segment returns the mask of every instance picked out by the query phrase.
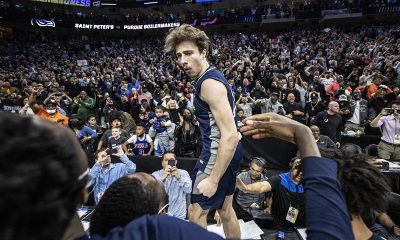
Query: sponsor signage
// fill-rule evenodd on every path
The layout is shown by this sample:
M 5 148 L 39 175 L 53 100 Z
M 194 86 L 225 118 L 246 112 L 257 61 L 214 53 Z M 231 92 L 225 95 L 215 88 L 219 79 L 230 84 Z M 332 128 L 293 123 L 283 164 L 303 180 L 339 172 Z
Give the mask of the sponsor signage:
M 132 25 L 113 25 L 93 24 L 89 24 L 75 23 L 74 26 L 75 29 L 84 29 L 103 30 L 115 30 L 113 29 L 120 30 L 144 30 L 153 29 L 170 28 L 177 27 L 181 25 L 181 23 L 177 22 L 173 23 L 168 23 L 152 24 Z

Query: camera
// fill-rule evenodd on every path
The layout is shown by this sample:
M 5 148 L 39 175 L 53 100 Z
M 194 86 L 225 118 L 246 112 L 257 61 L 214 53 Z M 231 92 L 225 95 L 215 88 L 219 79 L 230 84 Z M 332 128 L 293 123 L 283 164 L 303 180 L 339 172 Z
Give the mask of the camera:
M 385 109 L 388 113 L 388 115 L 395 113 L 395 110 L 391 108 L 385 108 Z M 397 114 L 397 109 L 396 112 Z

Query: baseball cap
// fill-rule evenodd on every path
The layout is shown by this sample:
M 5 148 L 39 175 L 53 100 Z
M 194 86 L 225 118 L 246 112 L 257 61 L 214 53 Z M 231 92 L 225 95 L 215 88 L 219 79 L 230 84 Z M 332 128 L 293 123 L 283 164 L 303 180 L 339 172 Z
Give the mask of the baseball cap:
M 271 95 L 275 95 L 279 96 L 280 95 L 276 92 L 272 92 Z
M 314 98 L 315 99 L 319 98 L 318 94 L 314 92 L 310 94 L 310 98 Z
M 338 101 L 348 101 L 347 96 L 345 95 L 340 95 L 338 99 Z
M 51 105 L 49 104 L 58 105 L 56 100 L 52 98 L 50 98 L 46 103 L 46 105 Z

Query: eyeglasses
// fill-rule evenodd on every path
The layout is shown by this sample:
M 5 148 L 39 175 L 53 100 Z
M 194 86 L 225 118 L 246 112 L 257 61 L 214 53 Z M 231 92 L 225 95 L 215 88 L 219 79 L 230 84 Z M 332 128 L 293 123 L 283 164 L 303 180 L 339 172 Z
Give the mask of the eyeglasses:
M 161 215 L 161 214 L 164 215 L 168 213 L 168 209 L 169 205 L 168 203 L 166 204 L 159 210 L 158 214 Z

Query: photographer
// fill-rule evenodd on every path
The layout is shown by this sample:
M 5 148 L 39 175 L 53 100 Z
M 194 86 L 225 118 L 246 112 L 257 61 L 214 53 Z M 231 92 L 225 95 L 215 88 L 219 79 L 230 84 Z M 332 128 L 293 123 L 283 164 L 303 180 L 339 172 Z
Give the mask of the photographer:
M 157 171 L 152 174 L 156 179 L 162 181 L 165 189 L 169 197 L 169 203 L 168 214 L 178 218 L 185 219 L 187 214 L 187 209 L 186 194 L 190 194 L 192 189 L 192 182 L 190 177 L 187 171 L 180 169 L 176 168 L 177 162 L 175 158 L 175 153 L 167 152 L 163 154 L 162 165 L 163 169 Z
M 112 149 L 104 150 L 106 149 L 101 149 L 96 152 L 96 164 L 90 169 L 89 174 L 91 178 L 90 185 L 93 185 L 94 199 L 97 206 L 100 199 L 108 187 L 115 181 L 125 175 L 136 171 L 136 165 L 131 161 L 128 158 L 123 151 L 121 147 L 117 149 Z M 119 157 L 122 163 L 111 163 L 111 155 Z
M 396 100 L 390 103 L 390 108 L 384 108 L 375 118 L 371 123 L 371 127 L 380 127 L 382 134 L 381 140 L 378 146 L 378 153 L 379 157 L 383 159 L 390 160 L 400 159 L 400 121 L 399 123 L 400 117 L 400 100 Z

